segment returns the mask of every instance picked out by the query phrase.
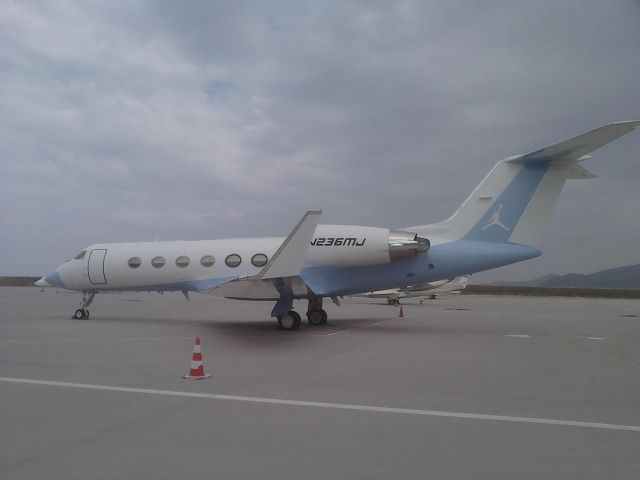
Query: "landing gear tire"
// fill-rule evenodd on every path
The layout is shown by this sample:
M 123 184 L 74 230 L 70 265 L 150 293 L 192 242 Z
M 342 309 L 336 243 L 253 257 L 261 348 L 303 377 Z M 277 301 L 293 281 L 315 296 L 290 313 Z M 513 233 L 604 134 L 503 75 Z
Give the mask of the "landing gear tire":
M 307 314 L 307 319 L 309 324 L 314 326 L 323 325 L 327 324 L 327 312 L 322 309 L 311 309 Z
M 89 315 L 89 311 L 83 308 L 76 310 L 72 318 L 77 320 L 81 320 L 88 319 L 90 314 Z
M 400 303 L 398 299 L 389 299 L 388 301 L 389 305 L 397 306 Z
M 285 315 L 278 317 L 278 325 L 280 329 L 285 330 L 296 330 L 300 328 L 301 322 L 301 318 L 299 314 L 292 310 Z

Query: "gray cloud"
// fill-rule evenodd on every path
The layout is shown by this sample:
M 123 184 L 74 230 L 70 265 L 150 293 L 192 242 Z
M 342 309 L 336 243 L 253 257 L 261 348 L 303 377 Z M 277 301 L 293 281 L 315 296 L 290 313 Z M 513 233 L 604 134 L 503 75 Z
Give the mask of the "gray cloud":
M 285 234 L 306 208 L 324 208 L 324 222 L 397 227 L 441 220 L 450 214 L 498 159 L 536 149 L 609 122 L 640 117 L 637 82 L 640 77 L 640 8 L 637 2 L 390 2 L 84 2 L 6 3 L 0 11 L 0 140 L 2 196 L 0 241 L 4 251 L 0 273 L 45 273 L 83 246 L 102 241 L 209 238 Z M 640 137 L 636 132 L 596 153 L 589 166 L 601 179 L 568 184 L 543 243 L 544 257 L 483 276 L 488 279 L 572 271 L 584 272 L 640 261 L 636 245 L 640 230 L 638 178 Z

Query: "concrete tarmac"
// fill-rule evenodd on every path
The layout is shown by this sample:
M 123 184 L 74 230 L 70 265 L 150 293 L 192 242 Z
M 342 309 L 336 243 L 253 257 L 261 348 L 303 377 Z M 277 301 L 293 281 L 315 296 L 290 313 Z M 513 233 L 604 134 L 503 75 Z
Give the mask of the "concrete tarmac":
M 304 323 L 299 332 L 279 332 L 270 318 L 271 303 L 240 302 L 193 294 L 189 303 L 179 294 L 143 294 L 99 295 L 92 305 L 90 320 L 70 320 L 80 295 L 33 288 L 1 287 L 0 296 L 0 476 L 3 480 L 42 478 L 166 478 L 357 479 L 422 478 L 439 479 L 640 478 L 640 300 L 451 296 L 419 303 L 414 299 L 404 301 L 405 318 L 398 318 L 398 309 L 377 300 L 347 299 L 341 308 L 325 302 L 331 324 L 314 328 Z M 203 381 L 186 381 L 195 336 L 201 336 L 206 371 L 213 377 Z

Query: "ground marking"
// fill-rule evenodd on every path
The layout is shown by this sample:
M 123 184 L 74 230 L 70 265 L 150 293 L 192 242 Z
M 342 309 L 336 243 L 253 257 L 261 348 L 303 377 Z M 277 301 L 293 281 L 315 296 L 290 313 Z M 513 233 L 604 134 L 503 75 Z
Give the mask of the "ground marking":
M 532 335 L 524 334 L 506 334 L 503 336 L 513 338 L 530 338 L 531 336 Z
M 75 338 L 46 338 L 16 339 L 0 340 L 0 344 L 25 343 L 32 343 L 36 342 L 49 343 L 69 343 L 78 342 L 83 343 L 87 342 L 118 341 L 145 341 L 168 340 L 193 340 L 196 334 L 192 336 L 171 336 L 167 337 L 161 336 L 118 337 Z M 274 332 L 255 335 L 224 335 L 200 336 L 201 340 L 209 339 L 213 340 L 218 339 L 225 339 L 242 337 L 243 338 L 252 338 L 269 337 L 279 333 L 274 330 Z M 297 333 L 297 336 L 312 337 L 327 337 L 341 331 L 329 333 Z
M 610 430 L 640 432 L 640 426 L 554 419 L 469 413 L 413 409 L 364 405 L 280 399 L 271 398 L 215 394 L 179 391 L 123 387 L 39 380 L 20 378 L 0 377 L 1 382 L 82 389 L 105 391 L 146 394 L 166 396 L 235 401 L 251 403 L 284 405 L 358 411 L 439 417 L 507 422 L 591 428 Z
M 364 329 L 365 328 L 394 320 L 395 320 L 400 317 L 392 317 L 394 318 L 385 319 L 377 321 L 367 324 L 347 329 L 341 330 L 336 331 L 325 335 L 323 336 L 332 336 L 336 335 L 350 332 L 354 330 Z

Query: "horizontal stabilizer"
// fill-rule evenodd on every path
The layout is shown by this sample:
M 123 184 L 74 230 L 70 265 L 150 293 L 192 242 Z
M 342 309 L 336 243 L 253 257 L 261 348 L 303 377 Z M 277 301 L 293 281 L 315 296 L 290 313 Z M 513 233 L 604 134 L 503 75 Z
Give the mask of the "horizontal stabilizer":
M 577 163 L 574 163 L 566 167 L 566 178 L 571 179 L 586 179 L 597 178 L 597 174 L 596 176 L 583 167 Z
M 580 135 L 568 140 L 544 148 L 525 155 L 521 155 L 509 158 L 507 161 L 513 163 L 554 162 L 555 163 L 576 161 L 591 152 L 605 145 L 630 132 L 640 125 L 640 121 L 624 121 L 610 124 Z
M 303 265 L 306 252 L 314 234 L 321 215 L 323 211 L 308 211 L 297 224 L 265 266 L 256 276 L 251 278 L 251 280 L 264 280 L 277 278 L 290 277 L 299 275 Z

